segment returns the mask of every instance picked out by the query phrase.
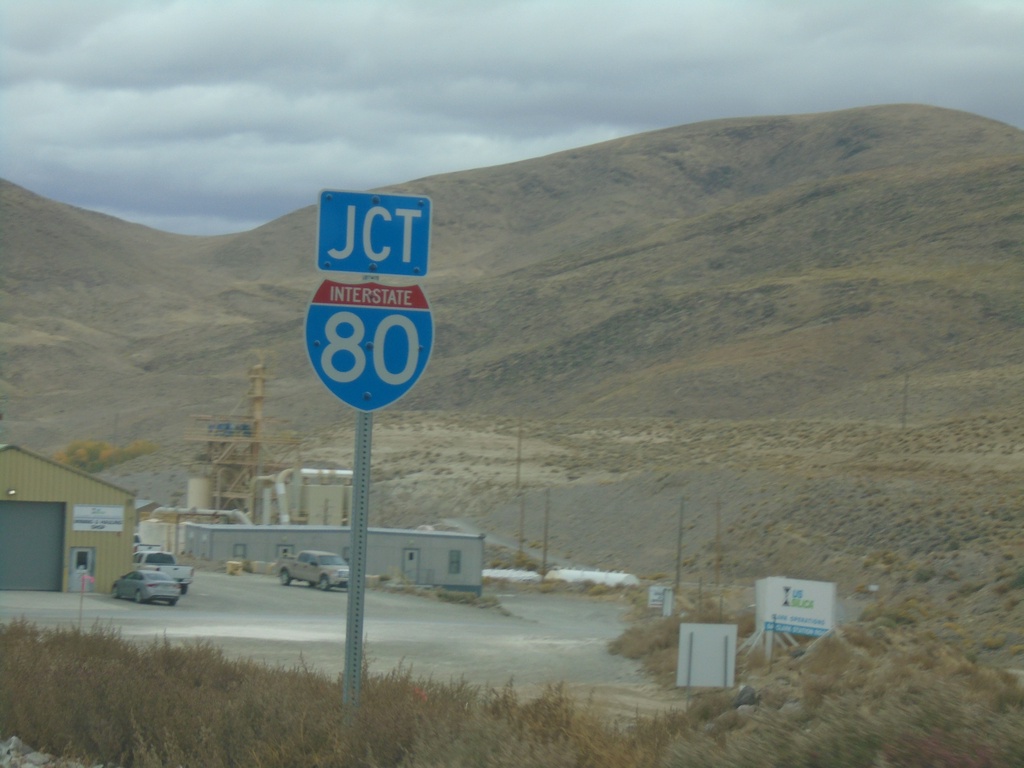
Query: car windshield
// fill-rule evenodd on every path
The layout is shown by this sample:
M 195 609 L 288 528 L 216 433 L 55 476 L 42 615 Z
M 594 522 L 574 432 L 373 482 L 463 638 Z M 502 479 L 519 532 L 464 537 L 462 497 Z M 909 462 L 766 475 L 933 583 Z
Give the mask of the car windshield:
M 345 565 L 344 559 L 337 555 L 321 555 L 319 558 L 320 565 Z

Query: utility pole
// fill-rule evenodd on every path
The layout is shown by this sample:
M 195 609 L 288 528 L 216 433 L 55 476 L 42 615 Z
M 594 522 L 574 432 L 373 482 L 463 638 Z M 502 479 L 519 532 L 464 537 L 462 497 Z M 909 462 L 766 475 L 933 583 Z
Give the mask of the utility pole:
M 549 518 L 550 514 L 550 489 L 546 489 L 543 532 L 542 567 L 542 579 L 546 577 L 548 569 L 547 567 L 548 545 Z
M 515 488 L 517 493 L 520 493 L 521 477 L 522 443 L 522 434 L 523 430 L 522 423 L 522 418 L 520 415 L 519 420 L 517 438 L 516 461 Z
M 518 566 L 522 567 L 524 559 L 524 535 L 525 513 L 525 500 L 522 493 L 521 486 L 521 468 L 522 446 L 522 418 L 520 415 L 517 436 L 516 463 L 515 488 L 516 492 L 519 497 L 519 526 L 518 549 L 519 559 Z
M 519 521 L 518 550 L 520 561 L 519 565 L 521 566 L 522 564 L 524 552 L 524 535 L 525 513 L 525 501 L 524 497 L 521 493 L 519 496 Z
M 685 499 L 681 497 L 679 506 L 677 543 L 676 564 L 674 589 L 675 594 L 679 594 L 681 579 L 681 564 L 682 554 L 683 526 Z
M 716 524 L 715 547 L 716 552 L 715 557 L 715 585 L 720 587 L 721 551 L 721 541 L 720 537 L 721 531 L 721 501 L 720 497 L 716 497 Z
M 905 373 L 904 376 L 903 392 L 902 397 L 901 422 L 901 429 L 906 429 L 908 405 L 909 373 Z

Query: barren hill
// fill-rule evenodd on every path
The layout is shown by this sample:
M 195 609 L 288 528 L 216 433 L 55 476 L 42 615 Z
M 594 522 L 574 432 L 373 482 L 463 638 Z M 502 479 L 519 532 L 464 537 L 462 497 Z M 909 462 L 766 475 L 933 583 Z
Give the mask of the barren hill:
M 1024 132 L 967 114 L 919 106 L 890 106 L 808 116 L 716 121 L 653 132 L 529 161 L 421 180 L 406 187 L 434 197 L 436 214 L 430 290 L 438 338 L 430 369 L 400 408 L 472 410 L 520 415 L 616 415 L 744 418 L 790 414 L 876 417 L 891 413 L 891 388 L 912 371 L 920 407 L 937 417 L 960 411 L 964 398 L 945 383 L 956 371 L 1013 369 L 1021 325 L 1019 256 L 1024 235 Z M 47 201 L 5 182 L 2 188 L 4 378 L 12 437 L 48 450 L 75 436 L 109 432 L 116 415 L 121 434 L 171 436 L 187 407 L 226 405 L 256 349 L 266 350 L 277 370 L 281 415 L 305 431 L 330 400 L 308 369 L 299 329 L 317 276 L 312 264 L 315 211 L 310 207 L 246 233 L 213 238 L 176 237 Z M 1009 394 L 989 375 L 995 403 Z
M 848 591 L 877 581 L 893 591 L 956 589 L 965 582 L 1003 590 L 965 592 L 964 601 L 1002 595 L 1022 551 L 1021 475 L 1024 423 L 1019 394 L 1024 362 L 1024 132 L 977 116 L 923 106 L 895 105 L 816 115 L 725 120 L 666 129 L 522 162 L 419 180 L 390 189 L 430 195 L 435 203 L 429 292 L 438 338 L 428 370 L 411 394 L 379 416 L 374 444 L 376 523 L 416 524 L 463 517 L 514 540 L 522 520 L 517 488 L 528 498 L 525 537 L 536 541 L 539 509 L 550 502 L 552 545 L 562 556 L 650 573 L 672 571 L 679 499 L 688 497 L 685 552 L 690 575 L 710 575 L 712 566 L 739 580 L 781 568 L 796 576 L 839 579 Z M 313 265 L 315 210 L 307 207 L 249 232 L 212 238 L 174 236 L 46 200 L 6 182 L 0 185 L 0 384 L 8 399 L 2 439 L 47 453 L 77 438 L 156 440 L 166 453 L 122 470 L 122 481 L 156 497 L 167 490 L 150 482 L 154 470 L 188 464 L 182 436 L 191 413 L 229 412 L 245 394 L 247 370 L 262 350 L 273 375 L 267 411 L 304 439 L 303 460 L 349 462 L 352 415 L 323 389 L 307 362 L 301 327 L 318 276 Z M 1008 626 L 1024 626 L 1019 605 L 1006 602 L 995 615 Z

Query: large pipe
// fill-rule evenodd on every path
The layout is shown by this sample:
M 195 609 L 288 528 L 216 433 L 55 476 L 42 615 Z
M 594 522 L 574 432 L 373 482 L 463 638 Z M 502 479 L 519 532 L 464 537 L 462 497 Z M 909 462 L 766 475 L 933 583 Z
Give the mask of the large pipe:
M 257 485 L 262 484 L 264 492 L 261 519 L 263 525 L 270 525 L 270 505 L 267 493 L 272 485 L 278 506 L 279 523 L 283 525 L 290 525 L 290 506 L 288 498 L 288 485 L 297 468 L 292 467 L 284 469 L 276 475 L 264 475 L 253 478 L 252 483 L 253 497 L 257 495 Z M 297 470 L 302 478 L 317 478 L 321 480 L 334 479 L 352 479 L 354 470 L 340 469 L 330 469 L 302 468 Z
M 275 479 L 275 488 L 278 502 L 279 522 L 283 525 L 290 524 L 290 511 L 288 502 L 287 487 L 287 482 L 293 471 L 291 467 L 279 473 Z
M 156 508 L 151 514 L 155 515 L 164 514 L 227 517 L 241 524 L 252 525 L 251 519 L 242 510 L 226 510 L 204 509 L 193 507 L 168 507 L 162 506 Z
M 305 477 L 332 478 L 353 478 L 353 470 L 341 469 L 326 469 L 304 468 L 300 470 L 301 476 Z
M 274 477 L 269 475 L 262 475 L 254 478 L 251 482 L 251 495 L 255 498 L 257 494 L 257 484 L 262 484 L 265 492 L 274 481 Z M 270 508 L 269 499 L 264 492 L 263 501 L 261 508 L 261 525 L 270 525 Z
M 262 490 L 261 511 L 261 521 L 263 525 L 270 525 L 270 512 L 272 500 L 272 486 L 268 484 L 265 484 Z
M 280 524 L 290 524 L 290 508 L 288 498 L 288 486 L 295 468 L 287 468 L 279 473 L 274 480 L 278 504 Z M 304 478 L 334 479 L 343 478 L 352 478 L 353 470 L 339 469 L 300 468 L 299 475 Z

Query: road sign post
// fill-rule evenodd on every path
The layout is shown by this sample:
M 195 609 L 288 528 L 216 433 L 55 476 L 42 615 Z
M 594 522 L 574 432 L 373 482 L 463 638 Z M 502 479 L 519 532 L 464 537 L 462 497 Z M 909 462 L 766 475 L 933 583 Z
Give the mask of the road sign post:
M 350 556 L 350 577 L 348 587 L 349 600 L 347 614 L 345 667 L 343 679 L 343 705 L 358 707 L 360 699 L 362 672 L 363 627 L 368 531 L 371 450 L 373 412 L 359 412 L 357 418 L 353 480 L 353 507 L 350 522 L 352 541 Z
M 361 690 L 363 627 L 368 529 L 373 412 L 396 401 L 410 390 L 425 370 L 433 344 L 433 323 L 428 301 L 418 285 L 400 286 L 380 284 L 381 275 L 420 279 L 428 271 L 431 206 L 430 198 L 323 190 L 319 196 L 316 268 L 328 272 L 344 272 L 363 276 L 361 283 L 324 280 L 314 294 L 306 316 L 305 333 L 307 350 L 312 366 L 324 385 L 340 400 L 358 411 L 356 427 L 348 610 L 342 704 L 358 709 Z

